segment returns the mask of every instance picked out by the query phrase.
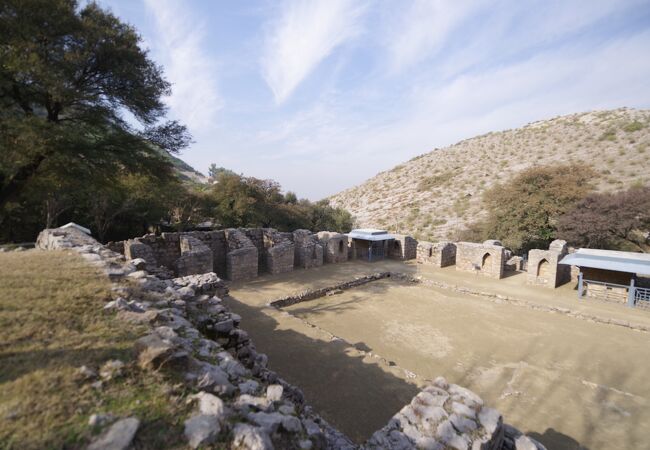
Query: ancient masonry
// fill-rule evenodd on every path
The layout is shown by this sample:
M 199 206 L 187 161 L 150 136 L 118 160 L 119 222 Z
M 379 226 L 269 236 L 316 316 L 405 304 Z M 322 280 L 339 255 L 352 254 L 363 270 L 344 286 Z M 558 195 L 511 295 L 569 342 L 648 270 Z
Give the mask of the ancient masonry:
M 292 233 L 295 249 L 295 259 L 294 257 L 295 266 L 301 268 L 309 268 L 318 267 L 323 265 L 323 248 L 319 241 L 317 236 L 312 233 L 308 230 L 297 230 Z
M 568 252 L 566 241 L 560 240 L 554 240 L 549 246 L 548 250 L 533 249 L 528 252 L 527 284 L 547 286 L 545 287 L 554 288 L 571 280 L 571 266 L 564 265 L 560 265 L 559 262 Z
M 393 235 L 395 239 L 393 242 L 389 244 L 388 255 L 391 258 L 401 260 L 408 260 L 415 259 L 417 254 L 417 247 L 418 243 L 417 240 L 410 236 L 406 235 Z
M 501 279 L 504 275 L 504 268 L 506 261 L 506 249 L 497 241 L 486 241 L 482 243 L 458 242 L 456 245 L 457 249 L 456 256 L 456 270 L 476 273 L 490 278 Z
M 440 268 L 450 266 L 456 264 L 456 256 L 457 248 L 455 243 L 446 241 L 435 243 L 424 241 L 420 241 L 417 246 L 416 259 L 418 263 L 433 265 Z
M 482 399 L 473 392 L 439 378 L 421 392 L 363 445 L 357 446 L 318 415 L 305 402 L 302 392 L 267 368 L 267 357 L 257 352 L 247 333 L 240 326 L 241 318 L 229 311 L 222 301 L 229 289 L 214 272 L 162 280 L 144 269 L 152 264 L 138 257 L 129 261 L 76 228 L 44 230 L 38 237 L 37 248 L 48 250 L 67 249 L 75 251 L 92 264 L 101 267 L 113 282 L 112 299 L 102 307 L 125 321 L 147 324 L 149 332 L 133 343 L 141 369 L 158 371 L 183 380 L 195 394 L 186 399 L 195 403 L 195 411 L 184 423 L 184 438 L 190 448 L 217 447 L 254 450 L 291 449 L 421 449 L 544 450 L 543 446 L 504 423 L 501 414 L 485 405 Z M 227 255 L 243 250 L 247 258 L 258 259 L 258 249 L 249 239 L 243 240 L 244 232 L 227 230 L 203 240 L 186 239 L 181 251 L 181 239 L 188 236 L 167 236 L 167 241 L 177 240 L 179 249 L 166 261 L 177 268 L 182 252 L 200 252 L 202 264 L 209 264 L 203 246 L 213 250 L 212 237 L 228 243 Z M 90 445 L 89 449 L 126 448 L 136 436 L 140 425 L 138 417 L 123 417 L 106 426 Z M 145 243 L 156 257 L 164 256 L 154 239 L 145 237 Z M 149 252 L 146 248 L 135 245 L 130 250 Z M 269 248 L 287 243 L 282 238 Z M 142 299 L 142 291 L 147 291 L 146 300 Z
M 325 231 L 317 233 L 318 240 L 323 248 L 323 258 L 325 263 L 338 263 L 348 261 L 348 239 L 344 234 L 338 233 L 334 233 Z

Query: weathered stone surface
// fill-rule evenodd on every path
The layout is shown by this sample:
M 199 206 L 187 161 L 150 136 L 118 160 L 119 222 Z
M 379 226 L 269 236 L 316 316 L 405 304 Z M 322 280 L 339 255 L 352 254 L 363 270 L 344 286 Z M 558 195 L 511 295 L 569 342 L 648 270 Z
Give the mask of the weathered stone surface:
M 94 441 L 88 446 L 88 450 L 126 450 L 130 445 L 140 425 L 140 421 L 136 418 L 133 417 L 120 420 L 116 422 L 104 433 L 96 440 Z
M 282 397 L 283 392 L 283 388 L 282 386 L 278 384 L 274 384 L 267 387 L 266 396 L 270 401 L 280 401 Z
M 558 264 L 568 252 L 566 241 L 560 240 L 555 240 L 550 245 L 548 250 L 544 250 L 534 249 L 529 251 L 528 256 L 527 278 L 526 279 L 527 284 L 539 285 L 551 288 L 555 288 L 571 280 L 571 266 Z
M 238 423 L 235 427 L 233 431 L 232 450 L 273 450 L 273 445 L 267 432 L 259 428 L 243 423 Z
M 212 394 L 204 392 L 198 392 L 195 396 L 198 400 L 199 406 L 199 410 L 201 414 L 212 415 L 220 418 L 224 416 L 226 410 L 223 401 L 218 397 Z
M 200 414 L 192 417 L 185 421 L 184 426 L 184 433 L 190 447 L 194 449 L 211 444 L 217 439 L 220 431 L 220 427 L 217 416 L 212 415 Z
M 506 249 L 498 245 L 482 243 L 484 244 L 465 242 L 458 242 L 456 245 L 457 250 L 456 255 L 456 270 L 471 272 L 497 279 L 503 278 L 506 259 Z

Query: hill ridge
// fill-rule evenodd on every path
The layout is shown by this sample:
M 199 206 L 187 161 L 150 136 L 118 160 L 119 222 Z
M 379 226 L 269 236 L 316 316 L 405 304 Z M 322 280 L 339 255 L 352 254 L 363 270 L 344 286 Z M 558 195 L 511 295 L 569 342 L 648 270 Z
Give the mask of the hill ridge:
M 410 233 L 420 238 L 434 240 L 451 238 L 468 224 L 486 214 L 481 205 L 481 194 L 488 188 L 498 182 L 504 182 L 521 171 L 532 166 L 569 163 L 588 164 L 600 175 L 594 182 L 597 191 L 615 191 L 650 181 L 650 110 L 624 108 L 574 113 L 531 122 L 521 127 L 486 133 L 460 141 L 447 147 L 434 149 L 378 174 L 357 185 L 327 198 L 333 206 L 344 207 L 356 217 L 358 226 L 386 228 L 394 232 Z

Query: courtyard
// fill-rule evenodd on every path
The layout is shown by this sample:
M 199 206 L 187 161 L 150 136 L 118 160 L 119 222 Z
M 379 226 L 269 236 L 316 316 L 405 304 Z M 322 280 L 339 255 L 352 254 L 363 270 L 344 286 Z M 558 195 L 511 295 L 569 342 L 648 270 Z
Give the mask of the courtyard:
M 288 381 L 299 386 L 318 413 L 358 442 L 365 440 L 418 392 L 418 388 L 439 375 L 479 393 L 489 405 L 498 409 L 510 423 L 553 449 L 646 448 L 650 429 L 650 383 L 644 361 L 650 360 L 649 334 L 618 325 L 600 323 L 535 308 L 549 306 L 628 323 L 650 324 L 649 312 L 611 303 L 579 301 L 571 284 L 555 289 L 526 286 L 523 273 L 499 281 L 456 272 L 453 267 L 440 269 L 392 260 L 373 263 L 351 262 L 277 275 L 266 275 L 252 281 L 232 284 L 228 306 L 241 316 L 259 351 L 269 354 L 270 366 Z M 405 273 L 450 286 L 471 289 L 488 295 L 471 295 L 452 289 L 392 279 L 379 280 L 333 295 L 277 309 L 267 303 L 285 295 L 328 286 L 381 270 Z M 489 295 L 505 295 L 525 300 L 530 306 L 517 305 Z

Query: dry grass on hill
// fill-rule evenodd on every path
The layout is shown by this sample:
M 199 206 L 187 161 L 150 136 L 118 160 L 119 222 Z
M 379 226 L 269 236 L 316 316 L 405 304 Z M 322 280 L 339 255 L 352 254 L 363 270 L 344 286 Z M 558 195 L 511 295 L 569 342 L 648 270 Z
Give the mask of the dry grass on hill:
M 358 226 L 385 228 L 395 232 L 410 233 L 421 239 L 437 240 L 451 238 L 468 224 L 485 214 L 481 199 L 483 192 L 496 183 L 504 182 L 526 168 L 552 164 L 573 163 L 589 165 L 600 175 L 595 181 L 598 191 L 617 191 L 631 186 L 650 182 L 650 110 L 619 109 L 617 110 L 574 114 L 533 123 L 518 129 L 490 133 L 421 155 L 388 171 L 380 173 L 362 184 L 332 196 L 330 200 L 333 205 L 345 208 L 355 216 Z
M 132 346 L 135 339 L 144 333 L 143 329 L 116 319 L 113 314 L 102 313 L 102 306 L 109 293 L 110 286 L 107 280 L 75 254 L 60 252 L 41 252 L 33 250 L 19 253 L 0 253 L 0 449 L 82 448 L 93 434 L 87 423 L 92 413 L 108 413 L 124 417 L 135 415 L 142 421 L 136 440 L 136 448 L 181 448 L 182 424 L 188 408 L 178 397 L 170 396 L 171 385 L 154 375 L 141 373 L 133 363 Z M 123 376 L 103 383 L 102 389 L 91 388 L 91 382 L 79 380 L 76 369 L 83 365 L 96 369 L 109 359 L 119 359 L 127 364 Z

